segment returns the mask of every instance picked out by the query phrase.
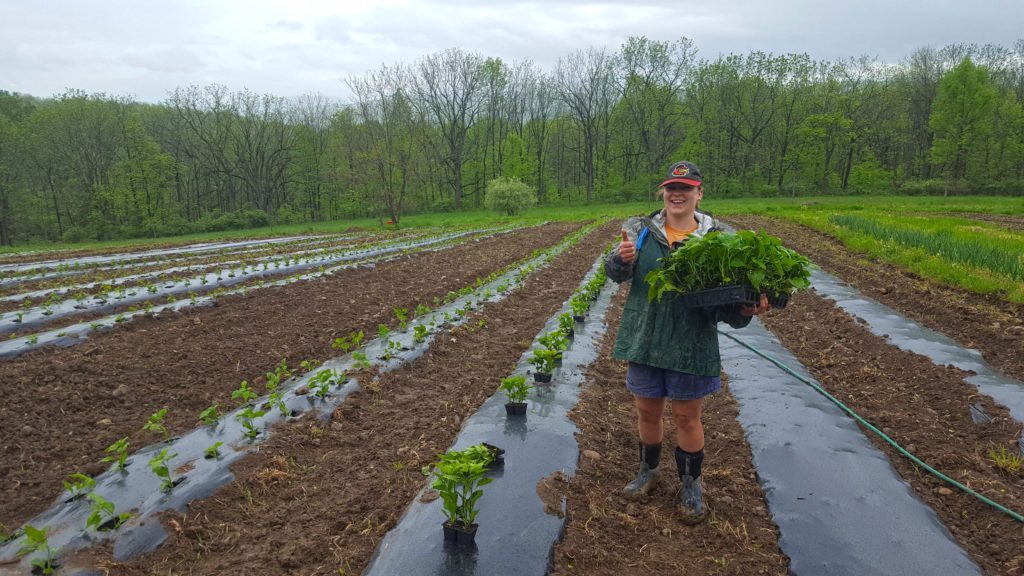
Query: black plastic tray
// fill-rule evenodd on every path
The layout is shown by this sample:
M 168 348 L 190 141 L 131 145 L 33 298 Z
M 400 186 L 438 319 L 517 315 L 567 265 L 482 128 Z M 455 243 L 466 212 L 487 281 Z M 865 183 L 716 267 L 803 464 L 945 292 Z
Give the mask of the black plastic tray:
M 755 305 L 759 299 L 759 295 L 749 286 L 733 285 L 687 293 L 682 296 L 683 304 L 690 308 L 704 308 L 738 304 L 747 305 Z

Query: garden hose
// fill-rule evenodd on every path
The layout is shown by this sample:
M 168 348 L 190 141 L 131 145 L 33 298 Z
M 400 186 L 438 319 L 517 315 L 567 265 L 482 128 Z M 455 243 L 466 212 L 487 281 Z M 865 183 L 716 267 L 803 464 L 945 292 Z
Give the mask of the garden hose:
M 821 394 L 862 425 L 877 435 L 918 466 L 940 479 L 1018 521 L 1024 523 L 1024 515 L 1008 508 L 984 496 L 933 468 L 905 449 L 887 435 L 878 429 L 825 390 L 818 384 L 793 370 L 788 366 L 772 356 L 750 345 L 733 335 L 719 330 L 718 333 L 728 337 L 808 385 Z

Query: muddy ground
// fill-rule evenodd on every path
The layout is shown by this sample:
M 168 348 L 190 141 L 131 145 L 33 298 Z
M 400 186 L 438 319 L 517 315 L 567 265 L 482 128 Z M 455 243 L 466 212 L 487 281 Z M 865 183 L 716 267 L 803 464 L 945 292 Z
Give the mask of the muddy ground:
M 573 292 L 618 227 L 612 223 L 593 233 L 528 280 L 501 303 L 490 304 L 470 316 L 467 324 L 438 338 L 422 359 L 378 378 L 363 376 L 364 390 L 353 394 L 335 413 L 329 426 L 308 420 L 278 426 L 259 452 L 233 467 L 238 480 L 210 498 L 192 503 L 185 514 L 169 514 L 165 520 L 175 534 L 163 548 L 132 563 L 114 563 L 103 548 L 93 556 L 111 574 L 217 574 L 247 571 L 264 575 L 287 574 L 357 574 L 366 566 L 378 542 L 397 521 L 407 505 L 428 480 L 419 471 L 453 443 L 464 419 L 473 414 L 512 369 L 544 324 Z
M 433 306 L 433 298 L 463 287 L 501 267 L 528 256 L 532 250 L 550 246 L 581 225 L 557 223 L 512 233 L 439 251 L 405 257 L 370 268 L 353 269 L 326 278 L 220 299 L 217 306 L 139 319 L 96 335 L 72 348 L 39 350 L 0 364 L 0 379 L 5 399 L 0 408 L 5 435 L 0 454 L 0 521 L 9 526 L 18 526 L 48 506 L 61 491 L 61 481 L 73 471 L 96 475 L 107 467 L 99 462 L 105 448 L 119 438 L 128 437 L 133 451 L 159 438 L 139 430 L 150 414 L 168 407 L 166 423 L 172 435 L 195 427 L 200 411 L 211 405 L 234 406 L 229 395 L 243 379 L 257 384 L 284 358 L 293 368 L 306 359 L 324 359 L 338 354 L 329 347 L 334 338 L 359 330 L 375 335 L 378 323 L 396 324 L 392 307 L 414 308 L 421 303 Z
M 708 398 L 703 419 L 706 432 L 705 461 L 702 475 L 710 519 L 695 527 L 681 523 L 674 510 L 679 484 L 673 454 L 675 443 L 670 411 L 666 411 L 664 443 L 660 468 L 667 481 L 647 502 L 631 502 L 618 493 L 635 475 L 637 467 L 636 413 L 625 385 L 626 363 L 610 358 L 628 286 L 618 293 L 608 317 L 609 327 L 598 359 L 587 371 L 587 384 L 571 416 L 580 430 L 577 436 L 582 454 L 579 469 L 566 488 L 569 521 L 564 539 L 556 548 L 552 575 L 566 575 L 727 574 L 732 575 L 787 574 L 789 560 L 778 548 L 778 529 L 770 518 L 742 428 L 737 421 L 738 408 L 723 379 L 723 391 Z

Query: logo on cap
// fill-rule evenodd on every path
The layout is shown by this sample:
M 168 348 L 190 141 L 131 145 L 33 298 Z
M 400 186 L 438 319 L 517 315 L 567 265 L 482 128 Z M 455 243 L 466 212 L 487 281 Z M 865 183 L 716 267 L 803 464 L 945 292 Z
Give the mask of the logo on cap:
M 689 173 L 689 168 L 684 164 L 680 164 L 673 169 L 672 175 L 680 177 L 685 176 Z

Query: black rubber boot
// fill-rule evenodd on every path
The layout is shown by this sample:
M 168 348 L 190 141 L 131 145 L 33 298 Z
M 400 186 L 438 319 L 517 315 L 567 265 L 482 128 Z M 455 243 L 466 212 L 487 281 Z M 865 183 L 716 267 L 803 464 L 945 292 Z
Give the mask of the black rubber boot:
M 657 468 L 660 462 L 661 444 L 644 445 L 641 441 L 639 445 L 640 459 L 640 468 L 636 478 L 623 488 L 623 493 L 629 497 L 641 497 L 649 494 L 660 484 L 660 472 Z
M 687 452 L 676 446 L 675 455 L 679 475 L 681 482 L 681 487 L 679 509 L 682 521 L 687 524 L 693 525 L 702 522 L 707 514 L 703 499 L 703 490 L 700 477 L 704 454 L 703 450 L 695 453 Z

